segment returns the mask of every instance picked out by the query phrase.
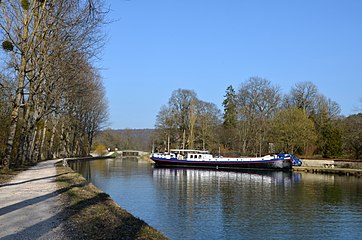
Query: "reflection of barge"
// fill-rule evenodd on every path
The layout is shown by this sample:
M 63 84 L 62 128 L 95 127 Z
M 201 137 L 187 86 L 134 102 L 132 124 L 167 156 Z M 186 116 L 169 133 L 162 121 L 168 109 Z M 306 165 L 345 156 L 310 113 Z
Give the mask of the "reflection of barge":
M 262 184 L 263 186 L 270 185 L 278 185 L 289 186 L 293 183 L 297 183 L 301 180 L 296 178 L 296 174 L 289 171 L 263 171 L 246 169 L 242 170 L 232 171 L 217 171 L 213 169 L 192 169 L 172 167 L 173 168 L 165 167 L 160 168 L 155 168 L 153 171 L 153 176 L 158 179 L 164 184 L 169 184 L 171 189 L 176 183 L 174 182 L 182 182 L 186 181 L 189 183 L 198 183 L 204 186 L 208 186 L 209 183 L 213 183 L 209 186 L 216 186 L 214 184 L 218 185 L 222 182 L 233 182 L 233 186 L 246 184 L 248 187 L 251 184 Z
M 292 164 L 293 156 L 288 154 L 282 154 L 268 155 L 261 157 L 239 158 L 232 158 L 216 157 L 212 156 L 209 152 L 205 151 L 195 150 L 188 150 L 174 149 L 169 152 L 163 153 L 153 153 L 150 158 L 155 162 L 156 166 L 167 166 L 190 167 L 205 168 L 228 169 L 270 169 L 289 170 L 292 168 Z

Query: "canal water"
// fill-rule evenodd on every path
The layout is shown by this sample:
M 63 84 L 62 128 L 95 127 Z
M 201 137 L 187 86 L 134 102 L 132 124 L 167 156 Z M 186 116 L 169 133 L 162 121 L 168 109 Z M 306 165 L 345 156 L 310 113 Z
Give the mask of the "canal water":
M 71 167 L 80 173 L 92 183 L 110 195 L 120 206 L 162 232 L 171 239 L 272 239 L 362 239 L 362 179 L 351 176 L 323 175 L 310 173 L 274 172 L 265 171 L 247 172 L 164 168 L 154 168 L 149 162 L 136 158 L 118 158 L 114 159 L 74 162 Z

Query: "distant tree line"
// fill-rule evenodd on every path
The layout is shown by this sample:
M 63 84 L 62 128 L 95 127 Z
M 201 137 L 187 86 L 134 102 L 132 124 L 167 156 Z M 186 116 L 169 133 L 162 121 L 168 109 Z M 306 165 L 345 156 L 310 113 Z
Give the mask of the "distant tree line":
M 111 149 L 113 152 L 116 148 L 119 150 L 130 150 L 151 151 L 152 147 L 152 142 L 151 140 L 154 133 L 154 129 L 123 129 L 119 130 L 109 129 L 105 129 L 96 134 L 93 147 L 93 151 L 102 146 L 107 149 Z
M 77 156 L 89 154 L 95 133 L 107 119 L 107 106 L 105 94 L 100 75 L 92 62 L 104 41 L 100 29 L 104 22 L 104 13 L 101 0 L 60 0 L 56 1 L 38 0 L 2 0 L 0 4 L 0 34 L 2 42 L 0 80 L 0 158 L 2 167 L 7 168 L 11 165 L 21 165 L 36 162 L 45 159 L 67 156 Z
M 319 155 L 326 158 L 347 157 L 358 159 L 362 153 L 362 113 L 345 117 L 341 116 L 339 104 L 319 93 L 317 87 L 311 82 L 302 82 L 295 85 L 287 95 L 282 94 L 279 87 L 272 84 L 269 80 L 258 77 L 252 77 L 240 85 L 236 91 L 232 85 L 227 88 L 223 103 L 223 114 L 214 103 L 205 102 L 199 99 L 194 91 L 183 89 L 174 90 L 167 105 L 162 106 L 157 116 L 156 123 L 156 132 L 153 140 L 157 151 L 166 151 L 169 143 L 171 148 L 179 148 L 204 149 L 216 152 L 220 150 L 223 154 L 236 155 L 262 155 L 267 153 L 280 152 L 294 153 L 305 156 Z

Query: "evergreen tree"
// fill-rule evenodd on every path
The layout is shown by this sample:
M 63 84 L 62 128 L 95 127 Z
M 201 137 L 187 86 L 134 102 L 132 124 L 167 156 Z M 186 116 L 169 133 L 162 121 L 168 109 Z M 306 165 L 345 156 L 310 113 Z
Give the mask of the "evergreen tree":
M 342 133 L 344 148 L 345 152 L 349 154 L 355 159 L 361 159 L 362 153 L 362 113 L 352 115 L 343 120 L 343 129 Z
M 236 127 L 237 123 L 236 101 L 236 94 L 234 89 L 231 84 L 230 86 L 227 87 L 225 98 L 223 102 L 224 110 L 223 121 L 224 119 L 223 125 L 225 129 L 232 129 Z
M 237 128 L 237 119 L 236 98 L 236 94 L 234 89 L 231 85 L 227 87 L 225 98 L 223 102 L 224 109 L 223 120 L 223 132 L 221 135 L 224 148 L 229 149 L 236 149 L 237 143 L 237 136 L 236 132 Z
M 340 131 L 335 127 L 334 127 L 330 124 L 328 124 L 322 127 L 320 139 L 321 143 L 320 144 L 321 150 L 323 157 L 328 158 L 332 158 L 340 156 L 342 152 L 342 139 Z

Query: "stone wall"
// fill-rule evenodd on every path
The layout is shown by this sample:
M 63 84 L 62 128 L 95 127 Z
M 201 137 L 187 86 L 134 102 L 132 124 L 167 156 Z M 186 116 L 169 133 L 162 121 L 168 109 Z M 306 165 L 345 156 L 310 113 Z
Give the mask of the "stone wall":
M 335 167 L 342 168 L 355 168 L 362 169 L 362 161 L 348 161 L 342 160 L 344 161 L 338 160 L 333 161 L 335 162 Z
M 302 166 L 305 167 L 324 167 L 329 168 L 327 167 L 335 168 L 333 167 L 340 168 L 357 168 L 362 169 L 362 161 L 358 161 L 338 160 L 332 160 L 334 159 L 328 160 L 330 159 L 326 160 L 322 159 L 323 160 L 317 159 L 301 159 L 303 163 Z

